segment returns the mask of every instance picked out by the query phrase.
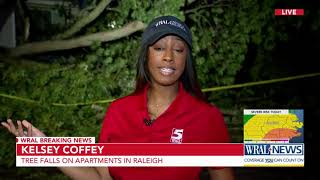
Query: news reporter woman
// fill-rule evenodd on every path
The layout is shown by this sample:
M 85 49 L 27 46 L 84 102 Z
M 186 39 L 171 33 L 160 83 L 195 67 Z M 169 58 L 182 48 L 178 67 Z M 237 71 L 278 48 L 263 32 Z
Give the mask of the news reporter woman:
M 145 30 L 142 36 L 140 56 L 137 65 L 136 88 L 134 92 L 111 103 L 106 114 L 101 130 L 99 138 L 99 143 L 213 143 L 219 143 L 228 142 L 229 138 L 223 117 L 218 108 L 208 103 L 205 99 L 202 93 L 197 79 L 191 54 L 192 46 L 192 37 L 189 29 L 184 22 L 173 16 L 162 16 L 153 20 Z M 173 180 L 188 179 L 192 180 L 199 179 L 200 167 L 171 167 L 164 168 L 152 167 L 130 168 L 108 167 L 110 168 L 60 168 L 62 172 L 74 179 L 122 179 L 126 180 L 133 179 L 154 179 L 152 180 L 162 179 Z M 25 136 L 23 132 L 23 128 L 27 128 L 27 136 L 45 136 L 44 134 L 25 120 L 21 122 L 17 120 L 18 128 L 16 128 L 12 121 L 8 119 L 7 123 L 2 123 L 10 132 L 17 136 Z M 231 168 L 210 168 L 209 169 L 210 178 L 216 180 L 233 180 L 234 178 Z

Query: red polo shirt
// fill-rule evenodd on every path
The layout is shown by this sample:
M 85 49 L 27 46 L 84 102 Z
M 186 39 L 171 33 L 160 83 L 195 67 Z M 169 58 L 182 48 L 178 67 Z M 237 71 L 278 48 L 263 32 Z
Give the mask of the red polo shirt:
M 183 86 L 180 83 L 178 94 L 175 99 L 165 112 L 158 117 L 149 127 L 145 121 L 150 119 L 148 114 L 147 105 L 147 87 L 140 93 L 130 95 L 119 99 L 111 103 L 106 114 L 102 127 L 99 139 L 99 143 L 221 143 L 230 141 L 227 130 L 224 122 L 223 117 L 218 108 L 214 106 L 201 101 L 192 96 L 184 90 Z M 136 168 L 116 167 L 109 167 L 109 171 L 114 180 L 165 180 L 195 180 L 199 179 L 199 174 L 202 168 L 196 167 L 166 167 L 162 168 L 156 167 L 140 167 Z

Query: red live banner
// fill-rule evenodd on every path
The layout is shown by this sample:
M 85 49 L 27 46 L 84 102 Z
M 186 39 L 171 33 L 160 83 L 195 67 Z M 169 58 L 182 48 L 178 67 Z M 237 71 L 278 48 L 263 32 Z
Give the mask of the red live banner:
M 195 143 L 187 144 L 189 143 L 181 144 L 164 144 L 160 143 L 158 144 L 130 143 L 122 144 L 115 143 L 105 144 L 100 143 L 96 144 L 16 144 L 16 155 L 19 156 L 133 156 L 131 155 L 138 156 L 243 156 L 244 152 L 244 145 L 239 143 L 225 144 L 226 143 L 210 144 L 205 143 L 203 144 Z
M 304 14 L 304 9 L 275 9 L 275 15 L 278 16 L 303 16 Z

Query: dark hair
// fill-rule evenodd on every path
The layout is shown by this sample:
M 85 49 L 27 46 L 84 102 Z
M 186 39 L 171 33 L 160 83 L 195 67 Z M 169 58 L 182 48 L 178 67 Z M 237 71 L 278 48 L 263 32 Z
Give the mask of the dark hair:
M 206 102 L 206 98 L 202 92 L 198 81 L 190 48 L 191 47 L 187 46 L 188 52 L 187 51 L 186 63 L 184 71 L 181 76 L 180 79 L 184 88 L 188 93 L 197 98 L 201 100 Z M 144 87 L 149 83 L 151 84 L 150 74 L 148 70 L 147 64 L 148 58 L 148 51 L 149 45 L 145 44 L 141 46 L 137 64 L 136 69 L 137 67 L 136 76 L 136 87 L 134 93 L 138 93 L 142 91 L 143 91 Z

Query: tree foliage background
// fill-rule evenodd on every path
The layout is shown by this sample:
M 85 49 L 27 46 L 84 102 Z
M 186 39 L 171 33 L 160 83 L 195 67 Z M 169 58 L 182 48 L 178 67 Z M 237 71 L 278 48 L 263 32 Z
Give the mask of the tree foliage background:
M 155 17 L 162 15 L 174 15 L 184 20 L 189 26 L 193 34 L 193 55 L 196 61 L 196 67 L 202 88 L 207 88 L 275 78 L 319 71 L 313 64 L 312 56 L 319 48 L 319 36 L 318 32 L 320 24 L 315 17 L 319 17 L 319 10 L 303 4 L 284 1 L 280 3 L 273 0 L 268 1 L 248 0 L 199 0 L 193 1 L 178 0 L 174 1 L 166 0 L 159 1 L 115 0 L 92 22 L 72 37 L 104 31 L 114 30 L 121 27 L 130 22 L 137 20 L 147 23 Z M 39 54 L 15 58 L 3 56 L 0 61 L 0 93 L 34 100 L 30 102 L 0 96 L 0 117 L 3 122 L 6 118 L 20 119 L 27 119 L 49 136 L 93 136 L 98 137 L 104 114 L 109 103 L 89 103 L 101 100 L 111 100 L 128 94 L 134 89 L 135 66 L 142 31 L 139 31 L 120 39 L 108 42 L 95 42 L 92 46 L 63 51 Z M 304 81 L 299 80 L 294 83 L 282 83 L 282 85 L 269 85 L 261 87 L 251 87 L 206 93 L 210 102 L 218 105 L 224 113 L 232 138 L 233 142 L 242 142 L 242 119 L 241 115 L 244 108 L 309 108 L 312 117 L 318 115 L 319 111 L 313 108 L 319 103 L 313 100 L 315 91 L 307 92 L 302 90 L 301 86 L 309 88 L 312 83 L 319 82 L 319 77 Z M 9 179 L 11 174 L 24 179 L 43 178 L 54 172 L 52 179 L 63 179 L 63 175 L 50 168 L 15 168 L 15 142 L 13 137 L 3 129 L 0 129 L 0 161 L 1 173 L 6 172 Z M 294 8 L 306 8 L 304 17 L 274 17 L 274 9 L 289 4 Z M 68 27 L 53 27 L 44 34 L 36 34 L 32 37 L 34 41 L 49 39 L 56 33 L 65 31 Z M 308 47 L 295 46 L 293 41 L 306 42 Z M 304 57 L 298 52 L 306 50 L 310 53 Z M 76 21 L 76 17 L 69 17 L 71 21 Z M 297 57 L 306 58 L 300 62 Z M 312 138 L 312 133 L 305 137 Z M 302 98 L 309 94 L 308 99 Z

